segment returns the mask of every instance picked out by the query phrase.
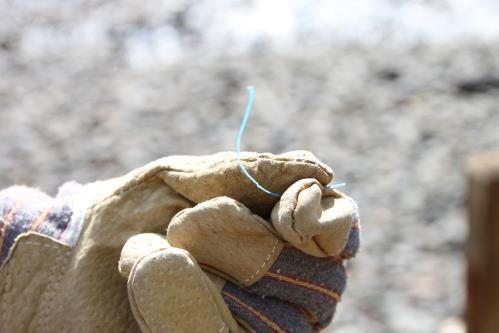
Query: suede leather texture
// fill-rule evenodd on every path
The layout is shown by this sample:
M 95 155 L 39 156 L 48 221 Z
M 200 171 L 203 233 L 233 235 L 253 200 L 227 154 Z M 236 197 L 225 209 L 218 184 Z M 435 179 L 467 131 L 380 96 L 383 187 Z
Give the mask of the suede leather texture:
M 201 270 L 189 253 L 181 249 L 171 247 L 167 249 L 154 252 L 138 260 L 133 267 L 128 284 L 129 298 L 138 323 L 144 333 L 173 332 L 185 333 L 192 332 L 212 332 L 223 333 L 239 331 L 238 325 L 220 296 L 220 292 L 205 274 Z
M 134 318 L 129 301 L 126 281 L 121 277 L 117 266 L 122 248 L 128 239 L 135 235 L 148 232 L 162 233 L 175 214 L 198 203 L 220 196 L 228 196 L 240 202 L 262 217 L 268 217 L 278 199 L 264 194 L 253 186 L 239 170 L 234 153 L 221 153 L 213 155 L 198 157 L 179 156 L 169 157 L 153 162 L 122 177 L 94 184 L 93 196 L 86 211 L 81 233 L 75 245 L 71 248 L 64 244 L 47 238 L 34 242 L 28 238 L 35 236 L 23 234 L 18 237 L 0 273 L 0 299 L 4 302 L 2 306 L 0 330 L 7 333 L 26 332 L 140 332 L 140 326 Z M 248 171 L 265 186 L 273 191 L 282 192 L 298 180 L 312 177 L 324 186 L 332 180 L 332 171 L 308 152 L 293 152 L 280 155 L 249 153 L 243 153 L 241 159 Z M 36 266 L 32 263 L 36 251 L 21 251 L 41 242 L 46 245 L 40 248 Z M 37 283 L 37 288 L 24 288 L 33 283 Z M 23 309 L 21 315 L 10 309 Z
M 2 269 L 0 277 L 0 314 L 1 332 L 49 332 L 51 325 L 51 312 L 54 307 L 54 299 L 58 291 L 58 286 L 65 272 L 71 253 L 70 247 L 60 242 L 43 235 L 33 232 L 28 232 L 19 237 L 8 258 L 9 264 Z
M 217 197 L 182 211 L 174 217 L 167 230 L 166 238 L 170 245 L 187 250 L 202 268 L 228 280 L 221 291 L 225 302 L 240 325 L 259 333 L 272 332 L 315 332 L 327 326 L 331 321 L 346 284 L 346 274 L 343 259 L 354 256 L 359 247 L 358 218 L 358 209 L 354 201 L 343 194 L 325 187 L 313 179 L 302 179 L 291 185 L 275 205 L 271 223 L 253 213 L 242 204 L 228 197 Z M 191 298 L 196 299 L 197 295 L 193 294 Z
M 236 283 L 248 286 L 258 281 L 271 266 L 278 256 L 285 243 L 279 238 L 272 225 L 233 199 L 226 197 L 218 197 L 199 204 L 192 208 L 183 210 L 174 217 L 167 230 L 167 240 L 172 246 L 184 249 L 191 253 L 205 269 Z
M 218 276 L 202 271 L 194 258 L 185 250 L 173 247 L 167 242 L 166 237 L 151 233 L 135 235 L 129 239 L 123 248 L 119 264 L 120 272 L 128 281 L 128 295 L 133 313 L 142 331 L 154 333 L 159 332 L 219 332 L 247 332 L 237 324 L 220 294 L 226 281 Z
M 314 179 L 303 179 L 298 181 L 285 191 L 280 200 L 272 210 L 271 219 L 273 225 L 282 237 L 295 247 L 312 256 L 321 257 L 334 256 L 340 254 L 347 242 L 349 232 L 358 209 L 354 201 L 341 193 L 324 186 Z

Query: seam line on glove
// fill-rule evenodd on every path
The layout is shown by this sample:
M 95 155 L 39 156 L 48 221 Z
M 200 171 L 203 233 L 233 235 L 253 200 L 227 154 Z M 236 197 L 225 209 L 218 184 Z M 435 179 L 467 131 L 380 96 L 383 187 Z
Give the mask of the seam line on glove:
M 277 237 L 274 242 L 273 247 L 271 251 L 263 263 L 257 270 L 256 272 L 246 279 L 242 281 L 245 283 L 249 281 L 255 277 L 267 264 L 271 258 L 275 251 L 277 247 L 279 240 Z
M 223 331 L 226 327 L 226 323 L 225 323 L 222 318 L 222 326 L 219 328 L 218 333 L 222 333 Z M 216 301 L 212 298 L 211 299 L 212 303 L 214 303 L 214 305 L 217 309 L 221 317 L 222 317 L 222 313 L 221 312 L 218 308 L 218 305 Z M 209 294 L 211 294 L 210 290 L 206 284 L 203 284 L 203 289 Z M 192 260 L 195 262 L 195 260 L 194 258 L 189 258 Z M 188 256 L 190 257 L 190 255 Z M 208 279 L 209 281 L 209 278 Z

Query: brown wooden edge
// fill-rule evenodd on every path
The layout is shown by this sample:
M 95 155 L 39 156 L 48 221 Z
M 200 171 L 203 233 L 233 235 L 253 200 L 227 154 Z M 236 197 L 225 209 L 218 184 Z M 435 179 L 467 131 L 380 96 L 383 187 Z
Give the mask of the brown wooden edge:
M 467 272 L 467 306 L 466 311 L 467 333 L 499 333 L 499 327 L 499 152 L 493 152 L 474 156 L 469 159 L 467 167 L 469 192 L 468 203 L 469 217 L 469 234 L 467 248 L 468 267 Z

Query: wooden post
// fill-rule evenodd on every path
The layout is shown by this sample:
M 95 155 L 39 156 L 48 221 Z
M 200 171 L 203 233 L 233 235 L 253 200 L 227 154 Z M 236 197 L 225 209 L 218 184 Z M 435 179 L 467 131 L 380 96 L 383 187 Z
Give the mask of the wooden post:
M 468 167 L 469 191 L 469 235 L 467 247 L 468 268 L 467 279 L 468 293 L 466 315 L 468 333 L 499 333 L 499 327 L 499 152 L 475 156 L 470 159 Z

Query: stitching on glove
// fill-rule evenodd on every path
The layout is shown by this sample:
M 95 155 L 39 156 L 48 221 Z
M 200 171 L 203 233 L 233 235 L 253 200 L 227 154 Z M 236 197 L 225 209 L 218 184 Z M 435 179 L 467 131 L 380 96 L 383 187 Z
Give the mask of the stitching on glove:
M 277 237 L 274 242 L 273 247 L 271 251 L 263 263 L 257 270 L 256 272 L 246 279 L 242 281 L 245 283 L 249 281 L 257 275 L 267 264 L 271 258 L 275 251 L 277 247 L 279 240 Z
M 222 326 L 219 328 L 218 333 L 224 332 L 222 331 L 226 328 L 226 324 L 222 319 Z M 211 293 L 208 287 L 204 284 L 203 283 L 203 288 L 210 296 L 211 294 Z M 211 300 L 214 304 L 218 311 L 218 306 L 216 301 L 212 298 L 211 299 Z M 220 316 L 221 314 L 219 310 Z M 190 259 L 192 259 L 191 257 Z

